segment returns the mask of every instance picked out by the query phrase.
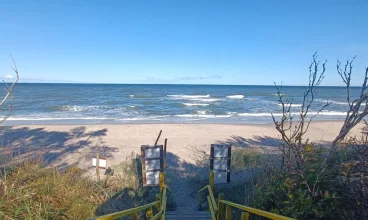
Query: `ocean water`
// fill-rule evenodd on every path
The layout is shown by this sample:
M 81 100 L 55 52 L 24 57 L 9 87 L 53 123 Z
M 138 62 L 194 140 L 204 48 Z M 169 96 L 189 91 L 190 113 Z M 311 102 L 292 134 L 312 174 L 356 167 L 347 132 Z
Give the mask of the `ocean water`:
M 136 85 L 68 84 L 28 84 L 24 83 L 16 85 L 14 93 L 15 97 L 14 110 L 14 115 L 9 118 L 6 123 L 16 124 L 91 123 L 202 123 L 232 123 L 236 124 L 247 123 L 255 123 L 259 124 L 272 122 L 271 112 L 280 117 L 281 107 L 278 103 L 275 86 L 235 86 L 213 85 Z M 345 92 L 344 87 L 320 87 L 314 104 L 310 110 L 312 114 L 328 101 L 332 102 L 331 106 L 321 113 L 315 120 L 330 120 L 343 119 L 347 108 Z M 300 109 L 304 87 L 283 87 L 282 92 L 287 100 L 292 100 L 292 111 L 298 113 Z M 352 95 L 358 95 L 360 88 L 353 88 Z

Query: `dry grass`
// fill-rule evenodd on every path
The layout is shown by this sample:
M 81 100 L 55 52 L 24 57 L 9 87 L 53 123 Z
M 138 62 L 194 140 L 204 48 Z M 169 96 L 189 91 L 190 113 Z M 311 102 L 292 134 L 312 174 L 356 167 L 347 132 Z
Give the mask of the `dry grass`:
M 1 219 L 86 219 L 93 216 L 97 206 L 107 199 L 108 195 L 104 192 L 103 188 L 93 181 L 88 177 L 84 175 L 84 171 L 76 167 L 72 167 L 60 173 L 57 169 L 51 168 L 43 168 L 41 161 L 25 161 L 24 163 L 12 168 L 8 173 L 2 172 L 0 186 L 0 210 Z
M 0 168 L 0 219 L 87 219 L 94 216 L 118 211 L 133 207 L 138 205 L 142 205 L 152 201 L 157 190 L 152 190 L 141 187 L 140 161 L 138 155 L 132 154 L 119 165 L 112 167 L 114 172 L 114 176 L 107 176 L 101 182 L 97 182 L 87 175 L 85 171 L 76 167 L 71 167 L 65 170 L 61 171 L 55 168 L 44 167 L 42 160 L 33 160 L 27 159 L 17 165 L 9 166 L 5 168 Z

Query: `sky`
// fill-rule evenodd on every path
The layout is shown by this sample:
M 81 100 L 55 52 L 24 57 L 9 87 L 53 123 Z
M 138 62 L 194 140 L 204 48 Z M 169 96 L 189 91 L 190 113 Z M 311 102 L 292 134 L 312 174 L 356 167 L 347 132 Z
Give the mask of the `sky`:
M 327 60 L 326 77 L 322 85 L 337 86 L 343 84 L 336 71 L 336 63 L 338 59 L 345 61 L 355 56 L 352 85 L 361 85 L 365 69 L 368 65 L 368 0 L 294 1 L 265 1 L 170 0 L 140 1 L 82 1 L 74 0 L 52 1 L 48 0 L 26 1 L 0 0 L 0 77 L 8 82 L 14 79 L 10 54 L 14 57 L 20 74 L 21 82 L 102 83 L 215 84 L 258 85 L 271 85 L 275 82 L 285 85 L 305 85 L 308 80 L 308 68 L 313 54 L 317 51 L 321 60 Z

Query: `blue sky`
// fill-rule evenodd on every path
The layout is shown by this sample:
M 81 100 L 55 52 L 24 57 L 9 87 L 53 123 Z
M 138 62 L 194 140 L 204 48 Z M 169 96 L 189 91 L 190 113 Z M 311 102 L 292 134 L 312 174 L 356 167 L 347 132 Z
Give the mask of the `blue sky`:
M 308 77 L 308 68 L 313 52 L 318 51 L 321 58 L 328 59 L 326 77 L 324 85 L 343 85 L 336 72 L 336 59 L 345 60 L 357 55 L 353 78 L 353 85 L 359 85 L 365 68 L 368 64 L 368 0 L 302 1 L 201 1 L 197 0 L 137 1 L 15 1 L 1 0 L 0 5 L 0 77 L 9 78 L 11 73 L 9 53 L 13 55 L 18 65 L 22 82 L 72 82 L 115 83 L 169 83 L 192 84 L 236 84 L 265 85 L 281 82 L 286 85 L 304 85 Z

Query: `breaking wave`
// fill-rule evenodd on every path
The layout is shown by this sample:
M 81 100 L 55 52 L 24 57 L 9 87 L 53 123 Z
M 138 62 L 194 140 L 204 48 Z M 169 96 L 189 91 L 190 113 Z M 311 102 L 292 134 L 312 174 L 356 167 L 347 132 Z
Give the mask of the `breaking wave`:
M 225 97 L 228 97 L 226 98 L 233 99 L 240 99 L 244 98 L 244 95 L 230 95 Z

